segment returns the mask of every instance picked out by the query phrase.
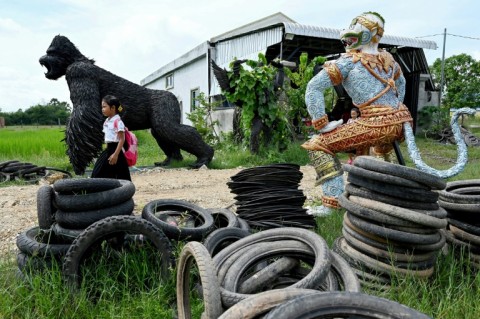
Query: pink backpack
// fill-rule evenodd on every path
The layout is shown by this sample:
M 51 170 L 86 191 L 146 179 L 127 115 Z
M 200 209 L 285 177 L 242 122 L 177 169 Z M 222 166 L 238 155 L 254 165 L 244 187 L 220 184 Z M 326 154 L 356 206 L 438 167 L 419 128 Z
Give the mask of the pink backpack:
M 125 140 L 128 145 L 128 149 L 126 152 L 124 147 L 123 151 L 127 161 L 128 167 L 133 166 L 136 164 L 138 156 L 138 142 L 137 138 L 133 132 L 129 131 L 125 126 Z M 117 118 L 114 122 L 114 128 L 118 128 L 118 120 Z

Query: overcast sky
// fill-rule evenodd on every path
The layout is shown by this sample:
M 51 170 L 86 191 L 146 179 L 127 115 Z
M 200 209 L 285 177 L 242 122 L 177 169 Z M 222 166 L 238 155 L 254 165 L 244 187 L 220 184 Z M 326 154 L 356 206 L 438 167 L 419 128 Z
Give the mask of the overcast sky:
M 428 63 L 432 64 L 436 58 L 442 58 L 443 32 L 447 30 L 446 51 L 446 57 L 465 52 L 480 61 L 480 32 L 478 15 L 480 7 L 479 0 L 407 0 L 397 1 L 385 0 L 301 1 L 263 0 L 259 1 L 241 0 L 210 0 L 206 1 L 176 0 L 23 0 L 0 0 L 0 109 L 4 112 L 10 112 L 49 102 L 52 97 L 70 103 L 68 86 L 64 77 L 56 81 L 47 80 L 44 76 L 45 70 L 37 61 L 43 55 L 55 35 L 60 34 L 68 37 L 86 57 L 95 59 L 98 66 L 136 83 L 164 65 L 205 41 L 225 32 L 275 13 L 281 12 L 297 22 L 302 24 L 342 29 L 347 27 L 355 16 L 365 11 L 377 11 L 386 19 L 385 33 L 396 36 L 417 37 L 429 36 L 424 39 L 434 40 L 438 46 L 438 50 L 425 50 Z

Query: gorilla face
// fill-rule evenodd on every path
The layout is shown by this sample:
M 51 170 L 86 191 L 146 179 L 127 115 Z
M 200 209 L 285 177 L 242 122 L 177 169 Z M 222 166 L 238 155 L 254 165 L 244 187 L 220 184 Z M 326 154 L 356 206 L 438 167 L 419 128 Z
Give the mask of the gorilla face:
M 55 49 L 50 47 L 47 51 L 47 54 L 43 56 L 39 59 L 40 64 L 46 68 L 45 77 L 51 80 L 55 80 L 66 74 L 66 70 L 69 65 L 65 58 L 62 57 L 60 53 L 56 52 Z
M 45 77 L 48 79 L 55 80 L 66 74 L 68 66 L 74 62 L 79 61 L 89 61 L 93 63 L 93 60 L 89 60 L 83 56 L 80 52 L 70 40 L 64 36 L 59 35 L 55 36 L 46 52 L 46 55 L 42 56 L 39 60 L 40 64 L 46 68 Z

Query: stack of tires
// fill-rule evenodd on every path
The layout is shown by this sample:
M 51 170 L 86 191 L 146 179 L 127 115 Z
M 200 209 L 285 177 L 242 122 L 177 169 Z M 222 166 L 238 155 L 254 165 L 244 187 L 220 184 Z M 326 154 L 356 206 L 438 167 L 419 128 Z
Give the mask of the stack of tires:
M 56 235 L 72 242 L 83 230 L 95 222 L 107 217 L 122 215 L 132 215 L 134 207 L 133 196 L 135 192 L 135 187 L 132 181 L 112 179 L 101 179 L 84 178 L 80 179 L 75 179 L 59 180 L 53 184 L 55 211 L 52 227 Z
M 227 183 L 232 193 L 236 194 L 236 212 L 239 217 L 246 220 L 251 227 L 262 230 L 279 227 L 298 227 L 312 229 L 315 225 L 315 221 L 313 215 L 308 215 L 303 207 L 306 198 L 302 191 L 298 188 L 303 175 L 298 164 L 284 164 L 273 164 L 245 169 L 231 177 L 231 181 Z
M 208 318 L 217 318 L 223 308 L 227 309 L 250 297 L 254 297 L 265 291 L 276 291 L 270 295 L 272 299 L 285 297 L 284 290 L 297 289 L 302 292 L 331 291 L 339 291 L 360 292 L 360 284 L 357 277 L 348 264 L 342 257 L 329 249 L 324 239 L 312 231 L 294 227 L 285 227 L 266 230 L 251 234 L 237 240 L 219 251 L 213 256 L 205 246 L 198 242 L 193 241 L 184 246 L 179 258 L 177 266 L 177 300 L 179 312 L 179 317 L 189 312 L 190 276 L 193 261 L 197 263 L 198 272 L 202 285 L 202 293 L 205 306 L 205 312 Z M 258 307 L 249 311 L 259 311 Z
M 135 188 L 132 182 L 128 181 L 112 179 L 95 179 L 84 178 L 80 179 L 65 179 L 55 182 L 53 186 L 47 185 L 41 186 L 37 192 L 37 211 L 38 225 L 22 232 L 17 237 L 16 243 L 19 250 L 17 254 L 17 263 L 20 270 L 24 271 L 27 267 L 34 271 L 41 270 L 57 261 L 63 262 L 63 257 L 69 249 L 72 242 L 90 225 L 106 217 L 121 215 L 132 215 L 134 206 L 133 199 Z
M 65 177 L 71 177 L 71 174 L 68 172 L 60 169 L 49 167 L 42 166 L 38 166 L 34 164 L 26 162 L 21 162 L 16 160 L 13 160 L 0 163 L 0 182 L 15 181 L 22 181 L 28 183 L 35 183 L 41 178 L 47 176 L 50 172 L 55 171 L 61 172 Z
M 438 254 L 445 243 L 445 236 L 443 232 L 447 224 L 446 216 L 447 212 L 438 205 L 438 191 L 445 188 L 445 182 L 441 179 L 413 168 L 385 162 L 368 156 L 360 156 L 355 159 L 353 165 L 344 165 L 344 170 L 348 172 L 347 184 L 344 192 L 339 199 L 340 205 L 346 209 L 343 222 L 342 236 L 336 239 L 333 249 L 345 258 L 355 270 L 362 284 L 373 289 L 383 289 L 388 287 L 392 275 L 401 276 L 412 275 L 418 277 L 428 277 L 432 275 Z
M 447 242 L 454 251 L 457 256 L 466 255 L 470 265 L 478 270 L 480 267 L 480 180 L 475 179 L 471 180 L 464 180 L 449 182 L 444 190 L 439 192 L 439 204 L 448 211 L 448 226 L 446 232 Z

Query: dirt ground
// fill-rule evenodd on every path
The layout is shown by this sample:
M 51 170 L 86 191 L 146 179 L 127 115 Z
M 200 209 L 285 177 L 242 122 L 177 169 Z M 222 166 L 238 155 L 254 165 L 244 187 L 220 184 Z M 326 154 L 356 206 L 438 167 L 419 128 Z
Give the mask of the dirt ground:
M 204 169 L 193 170 L 189 169 L 168 169 L 162 168 L 142 169 L 132 173 L 132 180 L 136 188 L 134 198 L 135 206 L 134 215 L 140 215 L 142 209 L 148 202 L 158 199 L 176 199 L 185 200 L 206 208 L 231 207 L 235 211 L 234 196 L 230 191 L 227 184 L 231 177 L 244 169 L 240 167 L 235 169 L 216 170 Z M 36 185 L 0 187 L 0 256 L 5 256 L 6 252 L 16 251 L 16 238 L 18 234 L 38 224 L 37 217 L 36 194 L 39 187 L 47 182 L 42 180 Z M 303 177 L 300 187 L 309 200 L 313 195 L 315 172 L 312 166 L 301 166 Z

